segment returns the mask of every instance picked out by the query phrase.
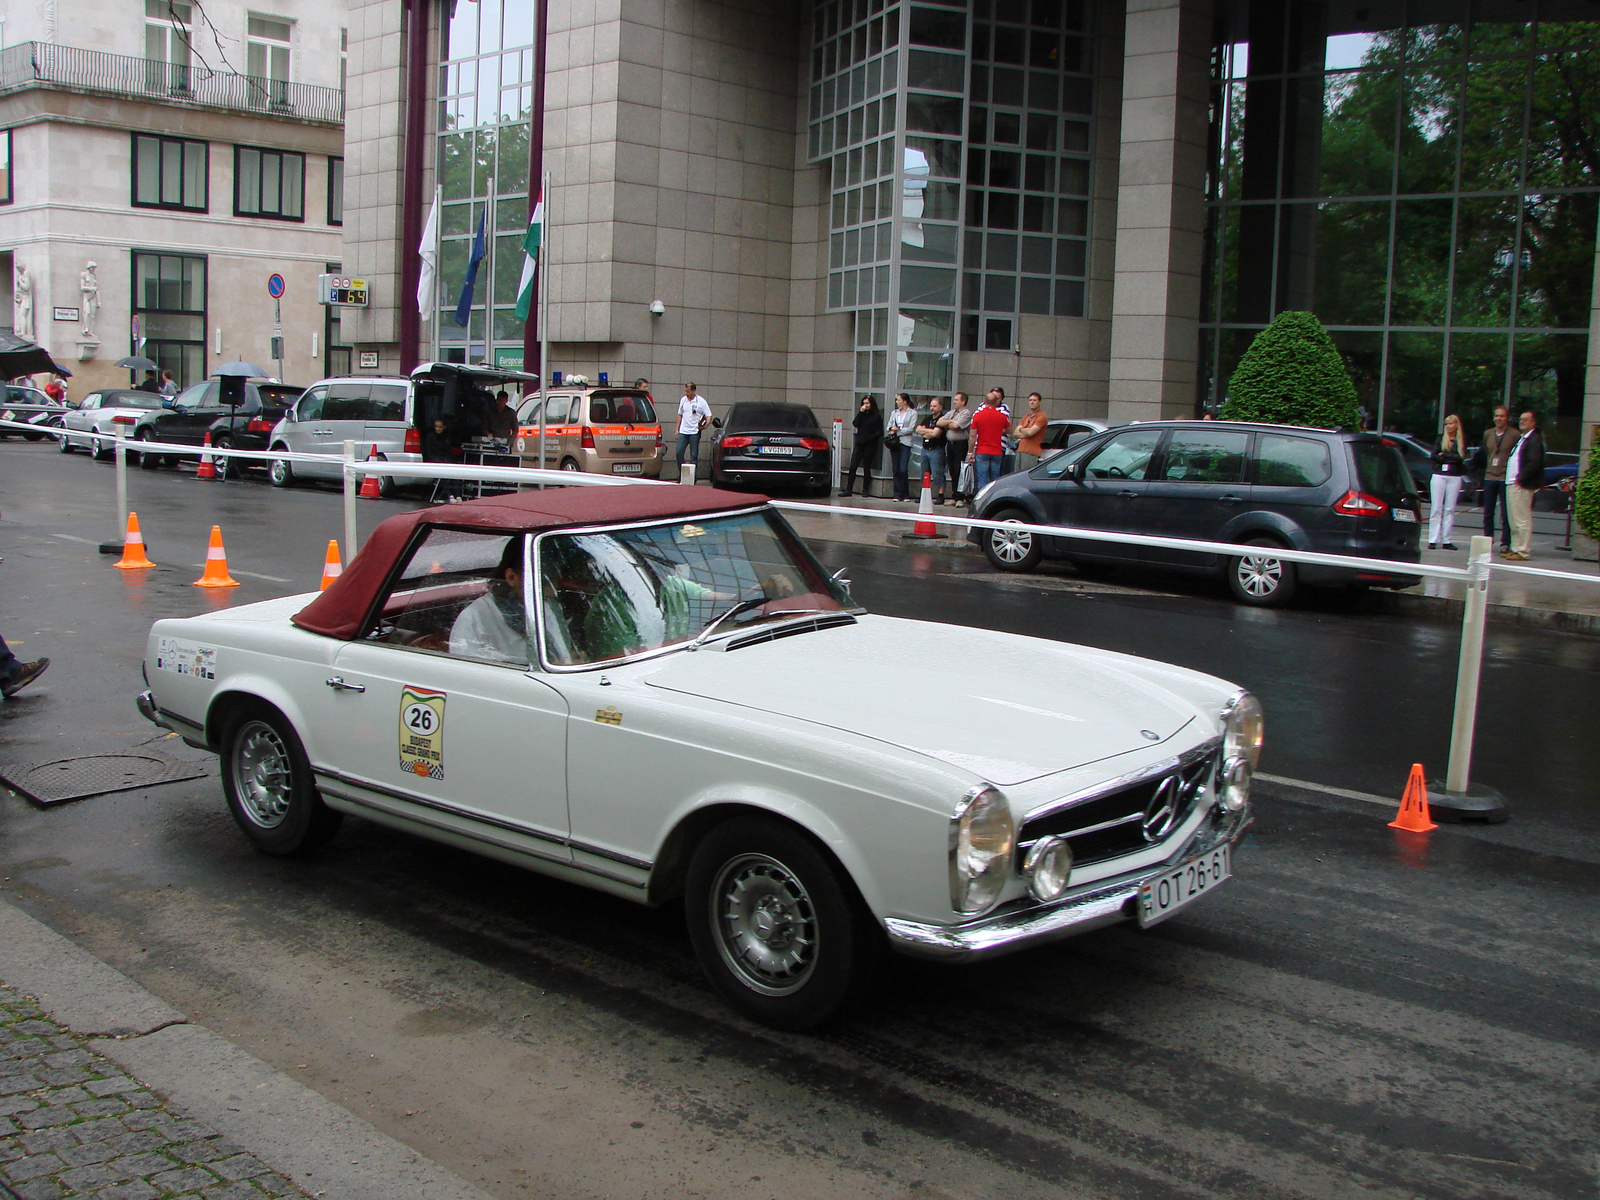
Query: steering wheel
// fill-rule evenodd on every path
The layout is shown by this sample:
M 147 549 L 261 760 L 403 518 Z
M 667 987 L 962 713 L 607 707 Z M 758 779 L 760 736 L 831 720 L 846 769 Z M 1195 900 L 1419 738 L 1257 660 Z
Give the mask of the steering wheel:
M 1107 467 L 1106 476 L 1110 478 L 1127 478 L 1126 473 L 1119 467 L 1115 466 Z

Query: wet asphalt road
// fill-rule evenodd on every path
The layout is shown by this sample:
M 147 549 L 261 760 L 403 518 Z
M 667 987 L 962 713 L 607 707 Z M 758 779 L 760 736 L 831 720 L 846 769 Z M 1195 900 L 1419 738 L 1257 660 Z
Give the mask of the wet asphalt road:
M 6 896 L 237 1042 L 499 1196 L 1270 1197 L 1596 1197 L 1600 1083 L 1599 643 L 1565 635 L 1492 630 L 1475 775 L 1511 797 L 1511 824 L 1398 836 L 1375 805 L 1291 787 L 1257 787 L 1259 823 L 1236 859 L 1237 878 L 1213 898 L 1149 932 L 1118 928 L 998 962 L 957 969 L 898 961 L 869 1005 L 816 1036 L 777 1035 L 732 1018 L 702 984 L 677 911 L 653 912 L 352 820 L 321 856 L 289 864 L 253 854 L 230 824 L 214 777 L 44 809 L 0 795 L 0 875 Z M 0 762 L 120 750 L 156 735 L 131 709 L 149 620 L 314 587 L 327 538 L 341 536 L 337 493 L 198 484 L 182 474 L 130 472 L 133 498 L 160 569 L 131 580 L 93 550 L 110 526 L 111 469 L 43 446 L 0 445 L 0 627 L 22 655 L 56 659 L 42 684 L 0 708 Z M 1411 761 L 1442 765 L 1448 737 L 1456 629 L 1317 607 L 1265 614 L 1239 609 L 1205 588 L 1155 584 L 1174 596 L 1079 586 L 1069 572 L 1020 582 L 994 580 L 980 559 L 828 544 L 820 556 L 851 569 L 857 596 L 875 610 L 1036 633 L 1164 657 L 1250 685 L 1268 706 L 1270 773 L 1396 797 Z M 211 523 L 222 523 L 239 590 L 209 595 L 192 588 Z M 929 697 L 905 696 L 908 721 L 959 721 Z M 960 631 L 948 630 L 929 653 L 960 655 Z M 363 530 L 398 504 L 364 503 Z

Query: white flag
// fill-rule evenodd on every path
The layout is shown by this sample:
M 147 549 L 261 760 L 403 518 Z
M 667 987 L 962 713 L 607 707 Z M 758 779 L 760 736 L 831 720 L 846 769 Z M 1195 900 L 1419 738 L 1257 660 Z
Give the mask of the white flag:
M 437 242 L 442 188 L 436 187 L 435 197 L 417 250 L 421 261 L 417 293 L 417 302 L 421 320 L 425 322 L 430 319 L 436 306 Z

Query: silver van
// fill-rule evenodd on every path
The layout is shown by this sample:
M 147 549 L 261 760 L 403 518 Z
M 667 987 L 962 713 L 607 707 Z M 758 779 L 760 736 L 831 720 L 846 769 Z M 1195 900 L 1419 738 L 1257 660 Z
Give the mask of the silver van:
M 424 432 L 431 430 L 435 417 L 445 418 L 457 447 L 486 439 L 494 392 L 507 389 L 516 399 L 524 389 L 538 386 L 538 377 L 515 371 L 453 363 L 425 363 L 406 376 L 343 376 L 324 379 L 308 387 L 273 429 L 268 449 L 326 457 L 327 463 L 272 459 L 268 475 L 275 486 L 288 487 L 299 479 L 340 479 L 344 441 L 354 441 L 357 459 L 364 460 L 375 452 L 379 461 L 424 462 Z M 384 496 L 395 493 L 398 481 L 379 476 Z

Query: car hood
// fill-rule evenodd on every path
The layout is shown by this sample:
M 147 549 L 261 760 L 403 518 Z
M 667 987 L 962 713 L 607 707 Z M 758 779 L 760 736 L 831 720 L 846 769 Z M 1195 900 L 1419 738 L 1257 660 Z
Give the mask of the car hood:
M 1013 785 L 1166 741 L 1198 717 L 1194 705 L 1137 672 L 1135 663 L 1055 642 L 925 622 L 868 616 L 851 626 L 812 631 L 744 647 L 734 638 L 667 658 L 644 680 L 651 686 L 780 715 L 872 738 L 940 761 L 999 785 Z

